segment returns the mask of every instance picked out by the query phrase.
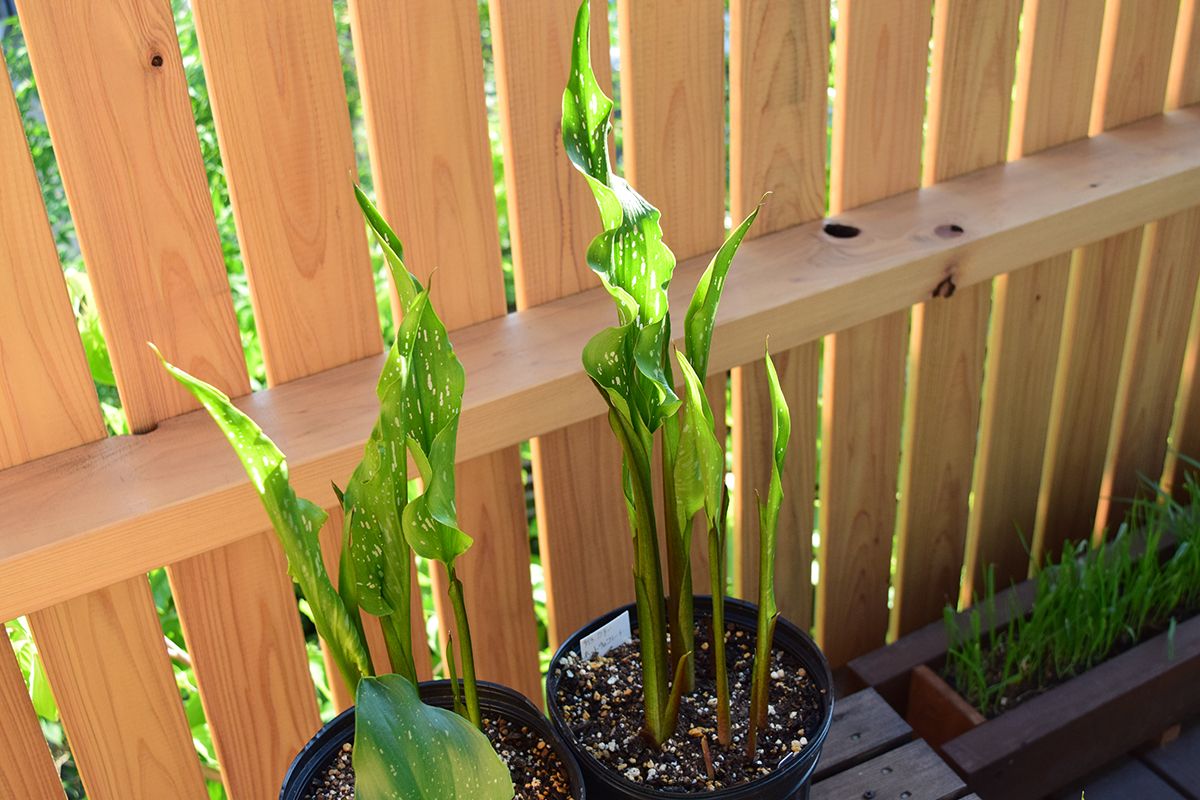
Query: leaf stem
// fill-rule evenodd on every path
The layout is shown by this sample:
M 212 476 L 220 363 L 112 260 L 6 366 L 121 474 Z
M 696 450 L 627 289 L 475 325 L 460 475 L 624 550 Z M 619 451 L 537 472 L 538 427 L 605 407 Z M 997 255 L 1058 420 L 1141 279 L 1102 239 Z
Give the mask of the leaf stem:
M 730 697 L 725 640 L 725 587 L 726 583 L 723 538 L 718 520 L 710 524 L 708 540 L 711 590 L 712 597 L 711 646 L 713 653 L 717 700 L 718 740 L 723 747 L 728 747 L 731 743 Z
M 483 726 L 479 704 L 477 683 L 470 629 L 464 598 L 464 589 L 452 562 L 446 565 L 449 584 L 448 591 L 454 613 L 462 664 L 464 694 L 469 719 L 477 727 Z M 447 653 L 449 659 L 453 659 L 453 653 Z

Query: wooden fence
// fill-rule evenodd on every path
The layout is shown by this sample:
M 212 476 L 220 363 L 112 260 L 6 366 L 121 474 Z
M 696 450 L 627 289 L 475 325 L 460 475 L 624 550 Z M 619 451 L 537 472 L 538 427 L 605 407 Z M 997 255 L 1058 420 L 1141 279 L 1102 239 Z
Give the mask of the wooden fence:
M 937 617 L 943 604 L 967 596 L 987 563 L 1007 582 L 1031 568 L 1020 530 L 1038 556 L 1115 520 L 1141 472 L 1157 479 L 1172 447 L 1200 454 L 1200 392 L 1193 387 L 1200 344 L 1200 110 L 1200 38 L 1196 0 L 838 0 L 833 53 L 829 1 L 621 0 L 619 36 L 625 172 L 663 212 L 668 241 L 680 258 L 676 309 L 722 237 L 727 202 L 738 219 L 768 190 L 774 192 L 736 265 L 719 318 L 708 386 L 719 400 L 731 371 L 738 592 L 754 590 L 752 489 L 765 483 L 769 420 L 759 354 L 769 332 L 794 419 L 780 552 L 783 613 L 814 630 L 835 665 Z M 20 0 L 16 2 L 132 435 L 107 439 L 9 84 L 0 83 L 0 621 L 28 615 L 91 798 L 206 798 L 145 573 L 166 565 L 230 798 L 272 798 L 286 763 L 320 724 L 291 583 L 256 497 L 213 425 L 160 369 L 145 342 L 236 396 L 250 392 L 169 4 L 166 0 Z M 618 484 L 618 452 L 578 359 L 584 340 L 613 316 L 581 254 L 599 224 L 584 182 L 569 170 L 557 133 L 574 0 L 491 0 L 491 17 L 519 311 L 506 315 L 475 0 L 350 0 L 377 196 L 420 276 L 439 268 L 434 296 L 470 375 L 460 444 L 460 515 L 477 544 L 464 561 L 481 675 L 539 694 L 537 645 L 518 443 L 530 439 L 552 641 L 632 595 L 629 536 Z M 347 477 L 371 428 L 382 343 L 365 233 L 350 188 L 355 159 L 329 0 L 192 1 L 270 387 L 242 403 L 288 453 L 299 493 L 335 505 L 328 481 Z M 0 797 L 62 798 L 62 791 L 12 656 L 0 646 Z M 596 50 L 607 49 L 606 7 L 596 3 Z M 723 39 L 728 24 L 728 121 Z

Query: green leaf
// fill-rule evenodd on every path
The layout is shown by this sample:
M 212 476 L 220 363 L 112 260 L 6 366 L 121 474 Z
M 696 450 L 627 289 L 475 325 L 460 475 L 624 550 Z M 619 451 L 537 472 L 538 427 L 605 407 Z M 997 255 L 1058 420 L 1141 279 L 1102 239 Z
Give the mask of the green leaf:
M 777 612 L 774 589 L 774 570 L 777 541 L 778 520 L 783 498 L 782 477 L 790 433 L 790 412 L 782 390 L 774 363 L 768 351 L 765 358 L 773 419 L 773 458 L 767 498 L 759 503 L 760 539 L 760 582 L 760 614 L 773 617 Z
M 453 712 L 423 704 L 415 687 L 399 675 L 362 679 L 357 690 L 356 726 L 353 758 L 356 783 L 355 800 L 513 800 L 514 789 L 508 768 L 495 752 L 487 738 L 466 720 Z
M 399 238 L 360 186 L 356 184 L 354 188 L 357 201 L 372 233 L 380 245 L 393 277 L 402 307 L 407 308 L 421 288 L 420 284 L 403 264 L 403 247 Z
M 612 173 L 608 144 L 613 104 L 599 85 L 591 65 L 589 4 L 585 1 L 578 10 L 571 68 L 562 103 L 563 143 L 572 164 L 586 177 L 599 208 L 604 231 L 590 243 L 587 259 L 616 303 L 619 326 L 601 332 L 586 346 L 583 362 L 587 372 L 606 395 L 620 395 L 624 402 L 609 404 L 621 414 L 639 416 L 641 425 L 653 433 L 680 405 L 666 368 L 666 346 L 670 336 L 667 290 L 675 267 L 675 257 L 663 241 L 659 211 L 636 192 L 624 179 Z
M 719 518 L 724 477 L 724 448 L 716 437 L 714 419 L 701 380 L 684 354 L 677 351 L 676 355 L 685 383 L 685 400 L 674 461 L 674 479 L 679 529 L 690 542 L 691 518 L 703 508 L 710 523 Z
M 214 387 L 167 362 L 155 346 L 151 345 L 169 373 L 197 398 L 224 433 L 254 485 L 277 533 L 288 562 L 289 572 L 314 610 L 314 622 L 320 635 L 330 646 L 340 669 L 353 686 L 361 676 L 372 674 L 370 657 L 364 640 L 328 576 L 318 542 L 319 531 L 328 515 L 316 504 L 296 496 L 290 484 L 285 456 L 256 423 L 234 406 L 226 395 Z
M 455 501 L 455 462 L 458 427 L 465 384 L 465 373 L 450 343 L 445 327 L 430 304 L 428 290 L 421 290 L 407 308 L 398 338 L 412 337 L 410 364 L 411 374 L 404 385 L 402 419 L 407 437 L 407 447 L 419 468 L 424 485 L 423 493 L 411 500 L 403 510 L 402 523 L 406 540 L 418 555 L 449 565 L 470 547 L 472 539 L 459 529 Z
M 762 207 L 761 202 L 730 235 L 715 255 L 698 282 L 685 316 L 685 351 L 688 359 L 697 375 L 704 379 L 707 373 L 712 334 L 716 315 L 728 272 L 734 257 Z

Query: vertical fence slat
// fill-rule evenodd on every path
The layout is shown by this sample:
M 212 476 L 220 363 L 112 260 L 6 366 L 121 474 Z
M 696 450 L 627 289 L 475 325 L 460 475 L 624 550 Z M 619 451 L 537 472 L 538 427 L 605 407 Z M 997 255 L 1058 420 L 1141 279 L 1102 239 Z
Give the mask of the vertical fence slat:
M 1143 228 L 1137 228 L 1077 250 L 1072 263 L 1065 320 L 1034 540 L 1034 558 L 1057 552 L 1065 540 L 1089 537 L 1095 521 L 1126 336 L 1143 239 Z M 1179 0 L 1116 0 L 1107 3 L 1091 122 L 1092 132 L 1110 129 L 1163 112 Z
M 960 598 L 968 603 L 981 571 L 993 563 L 1001 583 L 1025 576 L 1030 560 L 1021 536 L 1029 540 L 1034 528 L 1070 266 L 1070 252 L 996 278 L 974 481 L 974 505 L 969 525 L 965 578 Z M 1103 0 L 1070 0 L 1066 2 L 1026 1 L 1009 156 L 1019 158 L 1087 135 L 1103 17 Z
M 831 662 L 838 665 L 883 643 L 888 624 L 887 598 L 894 528 L 905 364 L 909 314 L 904 310 L 827 337 L 824 363 L 821 485 L 820 490 L 821 566 L 817 597 L 817 634 Z M 837 30 L 830 205 L 834 213 L 919 186 L 931 9 L 928 0 L 842 0 Z
M 599 282 L 586 263 L 586 247 L 600 228 L 595 204 L 584 179 L 571 167 L 560 142 L 561 94 L 569 63 L 574 11 L 571 4 L 548 0 L 512 3 L 493 0 L 490 4 L 517 305 L 521 310 L 595 286 Z M 633 553 L 620 481 L 620 448 L 604 416 L 535 438 L 531 444 L 540 554 L 546 590 L 550 645 L 555 646 L 586 622 L 608 610 L 634 600 L 629 571 Z M 610 84 L 607 3 L 592 3 L 593 67 L 604 85 Z
M 772 192 L 751 233 L 760 235 L 819 218 L 824 213 L 829 35 L 829 4 L 820 0 L 783 4 L 760 0 L 733 0 L 730 13 L 731 170 L 730 175 L 731 214 L 736 222 L 747 216 L 766 190 Z M 816 480 L 817 400 L 820 342 L 812 342 L 773 356 L 792 415 L 792 437 L 786 464 L 777 557 L 778 602 L 782 615 L 805 628 L 811 626 L 813 601 L 811 575 L 813 517 Z M 770 473 L 771 418 L 765 367 L 757 362 L 732 371 L 736 535 L 734 569 L 735 594 L 753 598 L 758 579 L 757 510 L 753 492 L 767 486 Z
M 1200 276 L 1200 208 L 1195 208 L 1146 225 L 1143 253 L 1135 289 L 1112 432 L 1107 455 L 1094 536 L 1102 536 L 1106 527 L 1115 531 L 1129 509 L 1128 499 L 1149 492 L 1142 478 L 1156 479 L 1162 474 L 1185 355 L 1190 324 Z
M 724 168 L 724 27 L 723 4 L 717 0 L 666 0 L 652 3 L 619 0 L 622 94 L 626 174 L 631 184 L 661 211 L 665 241 L 680 261 L 718 249 L 723 241 L 725 209 Z M 705 376 L 705 389 L 716 418 L 718 439 L 725 442 L 726 374 Z M 694 584 L 704 586 L 708 575 L 707 533 L 698 526 L 693 536 L 692 563 Z M 655 478 L 656 507 L 662 519 L 661 481 Z
M 76 329 L 11 86 L 5 79 L 0 82 L 0 208 L 0 347 L 5 355 L 0 361 L 0 469 L 104 436 L 97 404 Z M 8 643 L 0 645 L 0 736 L 0 796 L 36 800 L 62 800 L 63 793 L 51 756 L 29 701 L 27 689 Z M 8 74 L 0 53 L 0 76 Z
M 893 629 L 901 635 L 938 618 L 944 605 L 958 599 L 968 523 L 969 498 L 978 430 L 985 344 L 993 284 L 984 282 L 914 306 L 906 405 L 908 415 L 902 452 L 898 544 Z M 1021 0 L 977 0 L 973 2 L 937 3 L 935 10 L 929 125 L 924 164 L 926 185 L 1002 162 L 1006 152 Z
M 1184 497 L 1184 474 L 1188 466 L 1177 457 L 1180 452 L 1194 458 L 1200 453 L 1200 394 L 1196 385 L 1197 361 L 1200 357 L 1200 296 L 1198 296 L 1191 323 L 1180 384 L 1180 390 L 1171 433 L 1172 448 L 1168 453 L 1162 479 L 1179 497 Z M 1176 32 L 1176 39 L 1168 87 L 1167 108 L 1172 110 L 1200 103 L 1200 2 L 1196 0 L 1183 0 Z
M 132 428 L 137 431 L 197 405 L 163 371 L 144 343 L 155 340 L 166 356 L 236 396 L 250 391 L 247 378 L 170 7 L 145 0 L 124 0 L 95 7 L 90 15 L 67 14 L 41 3 L 24 17 L 42 97 L 114 363 L 114 370 Z M 167 568 L 226 787 L 233 797 L 254 797 L 276 790 L 279 775 L 319 723 L 292 586 L 274 536 L 266 532 Z M 61 58 L 62 47 L 73 53 L 72 59 Z
M 0 733 L 0 754 L 6 766 L 0 773 L 0 796 L 33 800 L 63 800 L 64 792 L 58 778 L 56 770 L 29 699 L 19 666 L 10 647 L 6 644 L 0 644 L 0 718 L 6 721 Z
M 450 331 L 506 313 L 487 127 L 477 3 L 471 1 L 406 3 L 402 11 L 385 0 L 357 0 L 352 3 L 356 51 L 363 89 L 373 170 L 381 206 L 405 244 L 408 266 L 424 278 L 438 271 L 432 281 L 434 302 Z M 457 564 L 466 588 L 479 676 L 513 686 L 532 698 L 540 698 L 535 619 L 529 575 L 529 545 L 518 447 L 512 447 L 458 464 L 458 504 L 461 526 L 476 539 L 472 549 Z M 443 631 L 450 629 L 452 617 L 442 611 Z

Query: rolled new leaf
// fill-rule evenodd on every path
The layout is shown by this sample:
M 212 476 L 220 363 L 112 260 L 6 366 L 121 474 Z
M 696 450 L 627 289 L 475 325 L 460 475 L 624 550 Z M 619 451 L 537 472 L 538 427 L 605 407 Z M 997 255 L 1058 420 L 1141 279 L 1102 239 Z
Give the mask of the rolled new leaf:
M 514 789 L 509 770 L 483 733 L 455 713 L 423 704 L 414 685 L 397 674 L 361 680 L 357 691 L 354 748 L 355 800 L 513 800 Z
M 770 393 L 773 422 L 773 459 L 769 486 L 766 500 L 759 503 L 760 542 L 759 563 L 759 601 L 756 648 L 752 674 L 751 702 L 747 746 L 751 758 L 757 750 L 757 732 L 766 728 L 769 704 L 770 660 L 775 627 L 778 615 L 774 585 L 778 519 L 783 498 L 782 477 L 790 433 L 790 414 L 773 361 L 768 351 L 765 361 Z
M 221 391 L 173 365 L 151 344 L 167 371 L 199 400 L 229 441 L 256 489 L 272 523 L 287 558 L 289 572 L 310 604 L 319 635 L 324 639 L 349 686 L 355 687 L 361 678 L 373 674 L 371 659 L 357 619 L 357 609 L 348 609 L 334 587 L 325 568 L 318 541 L 319 530 L 327 518 L 326 512 L 310 501 L 297 497 L 290 485 L 285 457 L 272 440 Z

